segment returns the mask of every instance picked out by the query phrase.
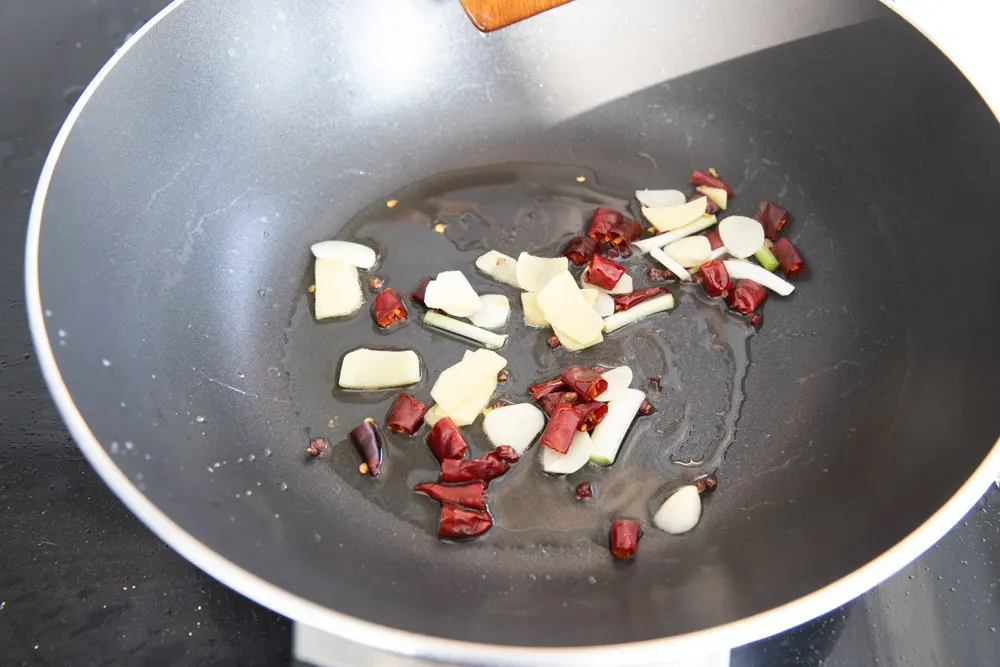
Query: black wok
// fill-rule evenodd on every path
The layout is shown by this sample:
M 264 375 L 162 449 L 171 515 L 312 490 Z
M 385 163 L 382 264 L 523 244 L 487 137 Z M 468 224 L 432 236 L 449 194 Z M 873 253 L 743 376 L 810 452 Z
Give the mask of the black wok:
M 892 14 L 868 3 L 841 6 L 706 2 L 696 12 L 652 0 L 575 2 L 486 37 L 475 31 L 456 3 L 339 2 L 179 2 L 117 56 L 79 101 L 45 166 L 32 214 L 27 255 L 30 315 L 38 353 L 55 400 L 82 449 L 113 490 L 164 540 L 222 582 L 292 618 L 363 644 L 408 655 L 481 664 L 641 664 L 742 643 L 786 629 L 858 595 L 913 559 L 960 519 L 990 483 L 996 464 L 999 312 L 991 298 L 1000 228 L 985 213 L 1000 208 L 1000 125 L 967 80 L 921 35 Z M 697 530 L 682 539 L 645 542 L 635 563 L 619 568 L 609 561 L 602 532 L 522 536 L 499 527 L 479 542 L 460 546 L 439 543 L 427 514 L 396 516 L 365 489 L 353 459 L 332 455 L 305 465 L 306 436 L 327 433 L 339 440 L 359 408 L 381 416 L 385 400 L 366 407 L 338 402 L 330 392 L 339 350 L 360 343 L 308 318 L 309 243 L 331 237 L 358 212 L 412 183 L 450 170 L 542 162 L 590 170 L 608 194 L 683 183 L 692 168 L 714 165 L 731 180 L 744 214 L 763 197 L 779 198 L 796 216 L 788 230 L 811 266 L 794 297 L 767 304 L 763 331 L 749 340 L 750 364 L 736 437 L 720 469 L 721 484 Z M 412 327 L 434 344 L 424 360 L 431 378 L 466 347 Z M 704 377 L 690 381 L 693 394 L 718 380 Z

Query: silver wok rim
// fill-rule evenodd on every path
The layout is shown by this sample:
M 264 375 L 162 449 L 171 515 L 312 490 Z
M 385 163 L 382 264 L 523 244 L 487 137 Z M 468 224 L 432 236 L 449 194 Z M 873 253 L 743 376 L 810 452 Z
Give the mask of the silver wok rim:
M 885 553 L 853 572 L 819 590 L 768 611 L 714 628 L 662 639 L 626 644 L 560 648 L 499 646 L 450 640 L 403 631 L 352 617 L 304 599 L 274 585 L 231 562 L 191 535 L 150 501 L 119 468 L 92 433 L 66 387 L 54 355 L 43 312 L 39 280 L 39 248 L 45 201 L 58 160 L 68 137 L 90 99 L 114 67 L 155 26 L 187 0 L 175 0 L 135 33 L 110 59 L 85 90 L 63 124 L 46 159 L 33 200 L 27 236 L 25 263 L 26 299 L 29 325 L 41 370 L 59 412 L 83 454 L 112 491 L 156 535 L 193 564 L 227 586 L 286 617 L 359 644 L 415 658 L 476 665 L 534 665 L 555 667 L 571 663 L 588 666 L 653 664 L 669 656 L 702 655 L 737 646 L 779 633 L 830 611 L 865 593 L 909 564 L 940 539 L 966 515 L 994 481 L 1000 465 L 1000 439 L 974 473 L 946 503 L 914 531 Z

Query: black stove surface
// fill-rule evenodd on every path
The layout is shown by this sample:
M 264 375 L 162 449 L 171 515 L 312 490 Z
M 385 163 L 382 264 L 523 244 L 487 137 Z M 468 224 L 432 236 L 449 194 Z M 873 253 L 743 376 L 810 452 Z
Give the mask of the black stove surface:
M 0 665 L 282 665 L 291 663 L 291 623 L 220 585 L 170 550 L 123 507 L 94 473 L 71 440 L 51 402 L 33 356 L 23 301 L 23 246 L 31 195 L 51 142 L 71 106 L 100 66 L 141 24 L 166 4 L 165 0 L 0 0 L 0 375 Z M 828 615 L 789 632 L 734 651 L 733 667 L 909 665 L 975 667 L 1000 665 L 1000 605 L 996 594 L 1000 570 L 1000 492 L 993 490 L 939 545 L 877 589 Z

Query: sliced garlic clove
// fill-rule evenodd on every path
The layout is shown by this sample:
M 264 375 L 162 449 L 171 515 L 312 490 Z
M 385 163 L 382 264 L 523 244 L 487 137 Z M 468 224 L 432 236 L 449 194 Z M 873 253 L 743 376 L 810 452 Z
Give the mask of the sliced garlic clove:
M 481 309 L 469 317 L 473 325 L 487 329 L 498 329 L 504 327 L 509 319 L 510 311 L 510 303 L 507 297 L 503 295 L 491 294 L 480 296 Z
M 315 259 L 338 260 L 364 270 L 372 268 L 378 259 L 376 253 L 372 248 L 358 243 L 343 241 L 332 240 L 312 244 L 311 249 Z
M 495 447 L 506 445 L 514 449 L 519 455 L 528 449 L 545 426 L 545 420 L 543 412 L 534 405 L 527 403 L 508 405 L 491 410 L 484 419 L 483 426 L 484 432 L 491 444 Z
M 765 236 L 763 228 L 757 220 L 743 216 L 730 216 L 725 218 L 719 223 L 718 230 L 723 244 L 731 255 L 740 259 L 744 259 L 755 254 L 765 244 Z
M 424 302 L 428 308 L 438 309 L 456 317 L 468 317 L 479 311 L 482 307 L 480 298 L 461 271 L 446 271 L 438 274 L 437 278 L 428 283 L 425 291 Z

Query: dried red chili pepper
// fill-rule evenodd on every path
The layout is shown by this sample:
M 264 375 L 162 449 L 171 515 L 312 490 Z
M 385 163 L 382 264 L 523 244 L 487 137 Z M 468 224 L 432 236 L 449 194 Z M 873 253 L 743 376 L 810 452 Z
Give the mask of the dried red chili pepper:
M 609 544 L 610 550 L 615 557 L 619 559 L 628 559 L 635 553 L 641 534 L 640 525 L 636 521 L 628 519 L 617 519 L 612 524 L 609 536 Z
M 565 386 L 562 376 L 539 382 L 528 387 L 528 390 L 534 399 L 538 400 L 547 394 L 559 390 Z
M 482 510 L 469 510 L 446 503 L 442 504 L 439 522 L 439 538 L 458 538 L 478 536 L 486 532 L 493 524 L 492 516 L 487 512 Z
M 592 239 L 599 242 L 608 242 L 608 234 L 613 226 L 622 221 L 624 216 L 621 212 L 605 207 L 598 207 L 595 211 L 592 218 L 587 235 Z
M 596 254 L 591 257 L 585 281 L 607 290 L 612 290 L 619 280 L 625 272 L 625 267 L 611 260 Z
M 577 411 L 583 416 L 582 420 L 578 428 L 581 431 L 592 431 L 597 425 L 601 423 L 607 414 L 609 409 L 607 403 L 596 401 L 586 401 L 575 406 Z
M 519 460 L 518 454 L 510 446 L 502 445 L 473 460 L 446 459 L 442 461 L 440 481 L 447 483 L 459 483 L 477 480 L 489 481 L 506 473 L 512 464 Z
M 724 296 L 732 287 L 732 280 L 728 270 L 721 259 L 714 259 L 702 264 L 700 268 L 700 273 L 702 277 L 702 284 L 707 294 L 713 297 Z
M 383 460 L 383 445 L 381 435 L 373 418 L 366 418 L 363 423 L 350 432 L 349 437 L 362 459 L 369 475 L 375 477 L 379 474 Z
M 667 292 L 666 288 L 660 287 L 650 287 L 628 293 L 613 296 L 616 312 L 624 311 L 629 309 L 637 304 Z
M 727 300 L 729 307 L 741 313 L 748 315 L 758 308 L 764 301 L 767 295 L 766 289 L 762 286 L 754 281 L 747 279 L 739 279 L 731 291 Z
M 555 391 L 541 397 L 540 402 L 542 408 L 550 417 L 558 404 L 563 403 L 574 404 L 579 396 L 574 392 L 563 391 L 565 392 Z
M 797 250 L 791 242 L 784 238 L 780 238 L 773 246 L 772 251 L 778 261 L 780 270 L 788 277 L 793 277 L 798 275 L 803 267 L 802 259 Z
M 701 197 L 706 197 L 706 208 L 705 213 L 709 215 L 714 215 L 722 209 L 713 200 L 702 193 L 696 191 L 688 198 L 688 202 L 692 201 Z
M 701 494 L 714 492 L 718 485 L 718 479 L 712 474 L 708 474 L 696 479 L 693 484 Z
M 592 399 L 604 392 L 607 388 L 608 382 L 598 373 L 592 369 L 582 366 L 574 365 L 567 368 L 562 375 L 562 381 L 584 400 Z
M 634 219 L 624 219 L 612 226 L 607 235 L 607 242 L 621 250 L 623 253 L 628 249 L 628 245 L 642 236 L 642 225 Z
M 543 446 L 549 447 L 560 453 L 564 454 L 569 450 L 572 439 L 580 425 L 583 417 L 571 403 L 560 403 L 556 407 L 551 416 L 549 421 L 541 435 L 540 442 Z
M 386 418 L 386 427 L 395 432 L 409 435 L 414 433 L 421 423 L 428 408 L 424 403 L 404 393 L 399 393 L 396 398 Z
M 428 443 L 437 458 L 441 460 L 452 459 L 461 459 L 467 451 L 467 446 L 458 428 L 450 417 L 444 417 L 435 423 L 428 436 Z
M 774 240 L 780 231 L 787 222 L 789 214 L 787 210 L 768 200 L 762 200 L 759 205 L 757 210 L 753 217 L 763 226 L 766 238 Z
M 697 186 L 706 186 L 724 189 L 730 197 L 735 194 L 730 187 L 720 179 L 700 170 L 694 170 L 690 180 L 690 184 Z
M 319 456 L 322 452 L 326 450 L 329 445 L 328 439 L 321 437 L 316 437 L 311 439 L 306 451 L 310 456 L 315 457 Z
M 424 299 L 427 286 L 434 279 L 430 276 L 426 276 L 420 280 L 411 294 L 412 299 L 422 305 L 425 305 Z
M 582 235 L 571 238 L 562 252 L 562 256 L 566 257 L 575 264 L 580 265 L 586 264 L 592 256 L 600 250 L 600 242 Z
M 586 500 L 594 497 L 594 493 L 592 485 L 590 482 L 583 482 L 578 484 L 575 490 L 575 495 L 577 500 Z
M 424 493 L 433 499 L 443 503 L 457 505 L 472 509 L 486 510 L 486 481 L 478 480 L 472 482 L 455 485 L 446 485 L 434 483 L 424 483 L 416 485 L 413 490 L 419 493 Z
M 407 312 L 405 307 L 395 292 L 392 288 L 387 288 L 378 293 L 374 300 L 373 310 L 376 321 L 380 327 L 387 327 L 397 322 L 404 320 L 407 316 Z
M 724 245 L 721 238 L 721 235 L 718 230 L 711 230 L 704 235 L 709 240 L 710 244 L 712 250 L 716 250 Z

